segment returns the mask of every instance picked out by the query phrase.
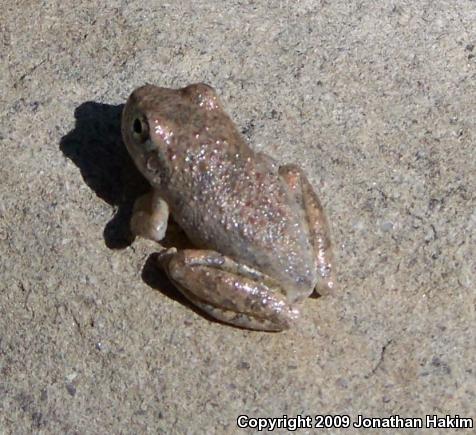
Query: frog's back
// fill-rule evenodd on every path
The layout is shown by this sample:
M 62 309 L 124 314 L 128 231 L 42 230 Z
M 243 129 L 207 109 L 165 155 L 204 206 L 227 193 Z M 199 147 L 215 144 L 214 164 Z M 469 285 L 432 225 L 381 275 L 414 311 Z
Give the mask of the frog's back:
M 242 141 L 228 144 L 224 147 L 202 147 L 200 159 L 185 168 L 179 183 L 182 187 L 188 185 L 170 205 L 175 218 L 190 238 L 198 247 L 212 249 L 259 270 L 278 280 L 292 294 L 294 290 L 311 292 L 316 283 L 316 276 L 314 252 L 310 244 L 310 234 L 302 206 L 280 177 L 277 168 L 267 160 L 256 154 Z

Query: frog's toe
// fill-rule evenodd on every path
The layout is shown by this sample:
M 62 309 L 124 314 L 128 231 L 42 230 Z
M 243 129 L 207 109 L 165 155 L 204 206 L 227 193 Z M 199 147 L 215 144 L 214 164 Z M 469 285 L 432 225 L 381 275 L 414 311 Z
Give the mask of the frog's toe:
M 315 290 L 319 295 L 323 296 L 331 294 L 336 290 L 336 283 L 335 276 L 332 265 L 333 264 L 322 261 L 319 265 L 318 269 L 319 277 Z
M 158 242 L 164 238 L 166 231 L 169 212 L 167 203 L 163 199 L 158 196 L 157 192 L 152 191 L 138 198 L 135 203 L 130 223 L 130 227 L 133 234 L 148 239 L 153 240 Z
M 180 287 L 181 292 L 192 302 L 204 312 L 216 320 L 239 327 L 254 330 L 276 332 L 286 330 L 291 328 L 299 316 L 299 311 L 294 308 L 290 308 L 284 312 L 266 317 L 257 317 L 247 313 L 238 312 L 211 305 L 194 297 L 191 293 Z

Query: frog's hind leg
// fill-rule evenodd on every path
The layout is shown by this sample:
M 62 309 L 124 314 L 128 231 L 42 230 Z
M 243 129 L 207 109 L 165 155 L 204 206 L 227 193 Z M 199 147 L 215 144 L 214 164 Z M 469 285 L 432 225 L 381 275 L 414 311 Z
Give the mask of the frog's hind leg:
M 171 280 L 184 295 L 193 303 L 211 316 L 223 322 L 250 329 L 270 331 L 277 331 L 288 329 L 300 313 L 294 308 L 290 306 L 282 292 L 274 280 L 251 268 L 237 263 L 229 258 L 211 250 L 185 250 L 177 251 L 173 248 L 160 254 L 159 262 Z
M 326 217 L 322 206 L 312 186 L 308 180 L 304 172 L 296 165 L 290 164 L 279 167 L 279 174 L 289 187 L 298 200 L 302 204 L 306 214 L 312 241 L 316 255 L 316 266 L 319 276 L 319 280 L 316 287 L 316 291 L 322 295 L 331 293 L 335 286 L 335 282 L 333 266 L 333 259 L 329 229 Z

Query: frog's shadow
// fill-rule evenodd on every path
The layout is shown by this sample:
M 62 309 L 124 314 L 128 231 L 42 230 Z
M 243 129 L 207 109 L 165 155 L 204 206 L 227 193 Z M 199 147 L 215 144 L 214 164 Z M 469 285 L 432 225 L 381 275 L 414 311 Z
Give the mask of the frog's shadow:
M 103 233 L 106 245 L 111 249 L 123 249 L 131 245 L 134 239 L 129 227 L 134 202 L 141 195 L 150 190 L 150 186 L 136 168 L 121 138 L 121 115 L 124 105 L 111 105 L 92 102 L 85 102 L 76 108 L 74 115 L 76 123 L 74 128 L 60 140 L 60 151 L 78 167 L 85 182 L 98 196 L 116 209 L 116 213 L 106 226 Z M 165 295 L 185 305 L 194 309 L 193 305 L 179 292 L 157 268 L 154 253 L 146 261 L 142 273 L 142 278 L 146 284 L 160 291 Z M 177 227 L 172 224 L 162 244 L 166 247 L 174 246 L 187 247 L 187 241 L 183 239 L 183 234 L 178 234 Z
M 64 155 L 68 158 L 78 167 L 85 182 L 98 196 L 116 209 L 116 213 L 106 226 L 103 235 L 107 246 L 112 249 L 122 249 L 130 245 L 134 239 L 129 229 L 129 223 L 135 199 L 149 189 L 147 182 L 135 167 L 122 141 L 120 127 L 123 105 L 111 105 L 92 102 L 85 102 L 76 108 L 74 114 L 76 122 L 75 128 L 65 135 L 60 142 L 60 148 Z

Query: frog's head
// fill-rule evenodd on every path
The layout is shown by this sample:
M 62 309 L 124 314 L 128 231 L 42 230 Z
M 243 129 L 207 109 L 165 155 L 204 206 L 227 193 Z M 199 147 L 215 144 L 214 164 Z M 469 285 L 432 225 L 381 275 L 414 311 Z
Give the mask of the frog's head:
M 167 171 L 167 153 L 174 145 L 174 131 L 173 120 L 169 119 L 165 110 L 172 97 L 170 90 L 161 88 L 151 85 L 145 85 L 135 90 L 129 97 L 123 110 L 121 127 L 123 140 L 130 154 L 139 170 L 148 180 L 153 185 L 160 183 L 161 179 Z
M 181 89 L 174 89 L 162 88 L 151 85 L 145 85 L 135 90 L 130 96 L 123 110 L 121 127 L 123 139 L 130 154 L 139 170 L 149 181 L 153 185 L 158 185 L 167 180 L 171 170 L 175 168 L 191 142 L 189 136 L 202 129 L 206 122 L 206 114 L 221 109 L 221 105 L 213 89 L 205 84 L 194 84 Z

